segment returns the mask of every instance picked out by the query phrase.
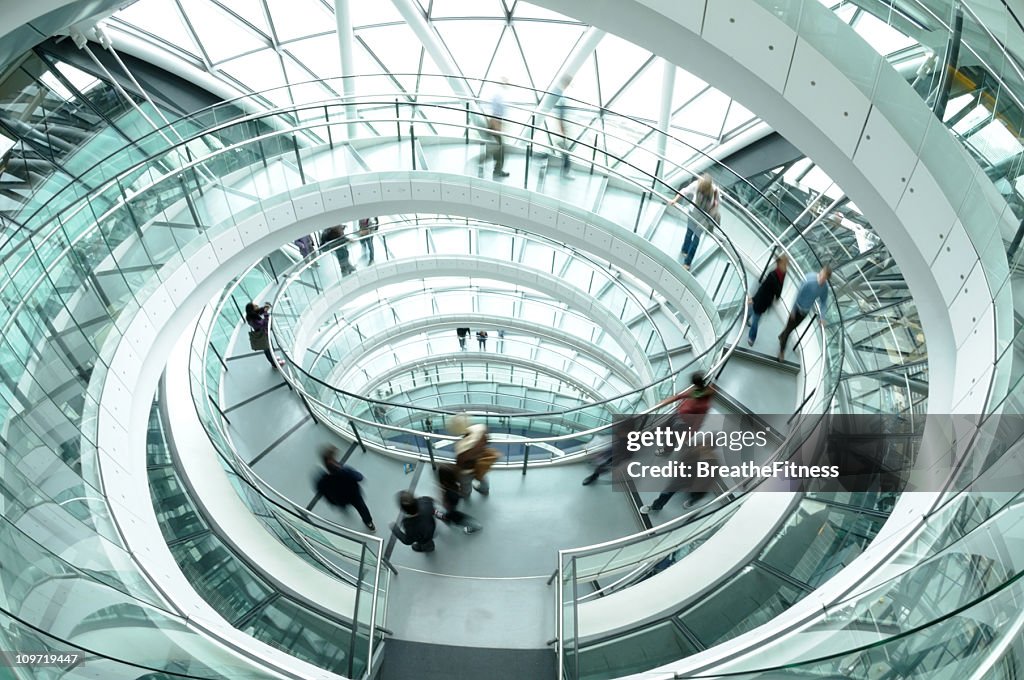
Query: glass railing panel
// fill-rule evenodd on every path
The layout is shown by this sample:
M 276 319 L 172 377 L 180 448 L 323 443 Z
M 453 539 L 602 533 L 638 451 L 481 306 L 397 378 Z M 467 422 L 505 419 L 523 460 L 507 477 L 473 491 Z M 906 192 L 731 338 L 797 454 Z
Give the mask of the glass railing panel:
M 575 680 L 609 680 L 646 671 L 658 666 L 692 655 L 701 649 L 691 635 L 687 634 L 676 621 L 667 619 L 642 630 L 629 633 L 611 640 L 583 646 L 578 653 L 579 674 L 563 676 Z
M 705 648 L 721 643 L 767 622 L 787 609 L 802 597 L 807 592 L 755 564 L 746 567 L 682 615 L 679 619 L 697 638 Z

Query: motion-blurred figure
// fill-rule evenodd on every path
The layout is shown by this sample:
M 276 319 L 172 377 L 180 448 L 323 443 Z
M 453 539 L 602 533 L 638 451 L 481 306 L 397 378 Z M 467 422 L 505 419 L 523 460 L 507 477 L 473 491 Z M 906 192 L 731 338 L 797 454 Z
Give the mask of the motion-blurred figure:
M 442 493 L 443 513 L 435 512 L 436 516 L 446 523 L 454 524 L 462 527 L 464 533 L 471 534 L 477 532 L 481 527 L 471 516 L 458 510 L 458 504 L 468 493 L 466 487 L 471 482 L 455 464 L 440 464 L 437 469 L 439 483 Z
M 504 156 L 504 146 L 502 133 L 504 126 L 504 119 L 507 113 L 505 101 L 505 86 L 508 82 L 507 78 L 502 78 L 500 84 L 494 90 L 488 105 L 487 126 L 492 142 L 488 150 L 488 156 L 494 157 L 493 179 L 508 177 L 509 173 L 503 170 Z
M 668 205 L 676 205 L 680 198 L 688 198 L 692 201 L 693 205 L 689 212 L 687 228 L 681 252 L 684 257 L 684 268 L 689 270 L 698 247 L 701 236 L 704 231 L 710 233 L 720 221 L 719 202 L 719 191 L 709 174 L 705 173 L 701 178 L 678 193 Z
M 392 524 L 391 529 L 397 540 L 411 547 L 414 552 L 432 552 L 435 548 L 433 539 L 436 526 L 434 504 L 434 500 L 426 496 L 417 498 L 408 491 L 401 491 L 398 498 L 399 504 L 403 516 L 398 524 Z
M 451 419 L 449 425 L 449 433 L 463 437 L 455 443 L 456 465 L 467 477 L 472 477 L 474 484 L 463 489 L 466 498 L 474 487 L 482 495 L 489 495 L 489 481 L 486 476 L 492 466 L 500 457 L 498 451 L 488 446 L 489 442 L 489 434 L 486 426 L 482 424 L 471 424 L 468 416 L 460 413 Z
M 364 478 L 362 474 L 353 468 L 342 464 L 337 460 L 338 449 L 332 445 L 324 445 L 321 450 L 321 459 L 326 470 L 317 481 L 317 491 L 330 503 L 338 507 L 344 508 L 350 505 L 356 509 L 367 529 L 372 532 L 376 530 L 369 510 L 362 496 L 359 484 Z
M 749 301 L 750 313 L 748 324 L 750 328 L 748 335 L 748 345 L 753 346 L 756 340 L 760 318 L 781 296 L 788 265 L 788 256 L 784 254 L 777 257 L 775 269 L 767 274 L 760 284 L 757 291 Z
M 828 290 L 828 284 L 831 274 L 831 266 L 825 265 L 817 274 L 811 273 L 806 276 L 799 289 L 786 325 L 779 337 L 780 346 L 778 356 L 778 361 L 783 361 L 787 342 L 790 335 L 810 312 L 812 306 L 817 305 L 819 322 L 823 328 L 825 324 L 825 306 L 827 302 Z

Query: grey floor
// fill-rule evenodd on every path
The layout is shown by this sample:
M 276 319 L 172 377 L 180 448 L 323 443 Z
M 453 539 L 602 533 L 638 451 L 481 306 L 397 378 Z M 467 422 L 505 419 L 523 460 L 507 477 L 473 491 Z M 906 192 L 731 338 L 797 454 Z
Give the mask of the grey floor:
M 480 532 L 467 536 L 457 527 L 439 525 L 433 554 L 416 553 L 396 542 L 389 557 L 400 573 L 390 585 L 388 626 L 395 639 L 481 648 L 542 649 L 553 636 L 554 590 L 545 583 L 557 566 L 557 549 L 601 542 L 633 533 L 642 528 L 628 494 L 614 489 L 610 484 L 580 485 L 590 470 L 585 464 L 530 469 L 525 477 L 519 468 L 492 470 L 490 496 L 473 495 L 460 507 L 484 526 Z M 325 427 L 314 423 L 294 393 L 280 386 L 284 379 L 260 354 L 253 355 L 243 343 L 247 336 L 239 334 L 229 356 L 227 377 L 222 386 L 222 402 L 232 422 L 230 433 L 238 451 L 255 472 L 291 500 L 345 526 L 362 531 L 366 530 L 354 510 L 339 510 L 316 497 L 314 485 L 321 468 L 317 452 L 322 445 L 333 442 L 345 454 L 350 447 Z M 396 492 L 407 488 L 419 495 L 439 496 L 435 477 L 426 463 L 421 470 L 408 470 L 402 461 L 354 449 L 345 462 L 364 474 L 363 491 L 381 537 L 388 538 L 388 525 L 398 519 Z

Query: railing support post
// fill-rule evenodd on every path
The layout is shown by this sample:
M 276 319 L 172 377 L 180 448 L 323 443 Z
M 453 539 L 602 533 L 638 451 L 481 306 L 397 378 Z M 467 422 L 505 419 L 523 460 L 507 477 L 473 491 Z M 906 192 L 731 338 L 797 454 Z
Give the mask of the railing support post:
M 366 447 L 363 441 L 354 421 L 349 418 L 349 423 L 356 437 L 357 442 L 364 453 L 366 452 Z

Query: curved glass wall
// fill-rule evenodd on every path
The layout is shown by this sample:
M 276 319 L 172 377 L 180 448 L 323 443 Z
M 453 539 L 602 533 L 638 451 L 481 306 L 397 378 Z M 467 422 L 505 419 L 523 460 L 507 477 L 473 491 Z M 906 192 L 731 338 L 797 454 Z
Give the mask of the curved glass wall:
M 265 643 L 316 666 L 349 678 L 360 677 L 369 667 L 369 631 L 374 624 L 365 619 L 366 613 L 359 611 L 358 600 L 354 612 L 330 612 L 282 593 L 278 586 L 259 572 L 260 566 L 251 564 L 226 541 L 196 506 L 175 468 L 158 400 L 151 409 L 147 448 L 147 466 L 151 492 L 161 531 L 180 568 L 202 597 L 230 624 Z M 281 523 L 289 533 L 286 541 L 294 551 L 319 569 L 329 568 L 331 573 L 355 588 L 369 590 L 367 597 L 372 598 L 373 589 L 361 581 L 375 572 L 372 556 L 363 553 L 359 562 L 340 559 L 336 551 L 328 561 L 322 546 L 288 525 Z M 379 628 L 373 636 L 380 639 Z

